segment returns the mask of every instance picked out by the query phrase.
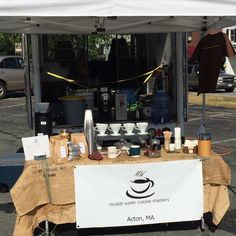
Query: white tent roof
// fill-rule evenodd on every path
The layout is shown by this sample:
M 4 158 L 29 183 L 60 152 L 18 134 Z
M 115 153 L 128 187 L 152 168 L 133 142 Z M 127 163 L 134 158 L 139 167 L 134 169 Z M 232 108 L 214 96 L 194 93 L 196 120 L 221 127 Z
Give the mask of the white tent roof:
M 212 27 L 219 28 L 236 25 L 236 0 L 145 0 L 53 0 L 0 0 L 0 32 L 7 32 L 36 33 L 90 33 L 105 29 L 105 33 L 142 33 L 192 31 L 198 31 L 203 27 Z

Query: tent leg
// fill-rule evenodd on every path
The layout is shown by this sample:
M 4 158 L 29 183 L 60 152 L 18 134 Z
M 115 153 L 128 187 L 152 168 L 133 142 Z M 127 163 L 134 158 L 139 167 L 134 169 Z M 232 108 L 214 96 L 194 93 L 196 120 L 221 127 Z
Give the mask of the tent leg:
M 202 123 L 205 127 L 205 123 L 206 119 L 205 121 L 206 106 L 206 95 L 204 92 L 203 94 L 202 109 Z
M 207 94 L 203 93 L 202 98 L 202 118 L 200 127 L 198 131 L 198 137 L 200 133 L 206 133 L 205 125 L 206 121 L 206 95 Z

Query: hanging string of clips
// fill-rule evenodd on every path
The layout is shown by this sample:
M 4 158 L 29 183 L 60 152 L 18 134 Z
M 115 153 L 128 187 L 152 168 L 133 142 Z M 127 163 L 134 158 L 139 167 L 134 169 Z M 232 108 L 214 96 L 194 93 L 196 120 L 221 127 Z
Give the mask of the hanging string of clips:
M 155 72 L 160 71 L 166 66 L 162 64 L 163 65 L 160 65 L 154 69 L 150 71 L 140 75 L 127 79 L 120 80 L 116 81 L 108 82 L 103 82 L 100 84 L 113 84 L 127 82 L 133 80 L 140 79 L 138 78 L 146 77 L 146 78 L 143 82 L 141 86 L 135 91 L 134 95 L 136 95 L 138 93 L 145 83 L 147 83 Z M 73 79 L 69 79 L 57 74 L 51 72 L 47 72 L 47 74 L 54 77 L 55 78 L 60 79 L 65 81 L 79 86 L 83 88 L 89 89 L 90 88 L 86 86 L 81 84 L 74 80 Z

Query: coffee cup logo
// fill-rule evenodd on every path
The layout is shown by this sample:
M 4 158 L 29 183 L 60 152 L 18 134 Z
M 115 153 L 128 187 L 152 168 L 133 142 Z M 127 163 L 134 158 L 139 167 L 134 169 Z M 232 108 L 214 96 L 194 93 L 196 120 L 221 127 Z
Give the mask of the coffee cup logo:
M 131 198 L 138 199 L 146 198 L 151 196 L 156 193 L 149 190 L 154 186 L 154 181 L 149 179 L 150 178 L 143 177 L 139 177 L 132 181 L 131 182 L 130 188 L 131 189 L 127 190 L 126 195 Z

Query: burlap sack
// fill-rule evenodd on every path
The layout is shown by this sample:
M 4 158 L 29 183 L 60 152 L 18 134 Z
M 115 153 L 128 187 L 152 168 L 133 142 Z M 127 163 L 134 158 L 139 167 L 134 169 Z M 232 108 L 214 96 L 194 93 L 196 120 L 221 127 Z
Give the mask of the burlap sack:
M 36 208 L 42 205 L 49 203 L 53 204 L 58 205 L 70 204 L 75 202 L 74 189 L 74 166 L 78 165 L 79 161 L 78 160 L 70 161 L 63 163 L 57 163 L 51 162 L 49 158 L 48 160 L 34 161 L 36 164 L 27 166 L 18 180 L 11 190 L 11 194 L 17 213 L 21 216 L 26 214 L 30 212 Z
M 67 138 L 60 135 L 50 136 L 50 147 L 51 157 L 56 163 L 68 161 L 68 159 L 66 158 L 68 155 L 68 148 L 67 144 L 68 140 Z M 80 157 L 83 158 L 87 157 L 88 153 L 88 148 L 86 138 L 84 134 L 85 133 L 72 133 L 71 136 L 71 142 L 79 144 L 81 144 L 82 148 L 81 147 Z
M 75 223 L 76 220 L 75 215 L 75 204 L 59 205 L 46 204 L 46 205 L 41 206 L 29 213 L 29 214 L 22 216 L 17 215 L 14 229 L 13 236 L 33 236 L 35 228 L 42 222 L 46 220 L 47 220 L 56 224 Z
M 212 214 L 213 219 L 212 220 L 215 225 L 218 225 L 222 219 L 228 209 L 230 205 L 229 195 L 228 191 L 227 186 L 221 185 L 217 185 L 208 184 L 204 185 L 204 213 L 209 212 L 213 213 Z

